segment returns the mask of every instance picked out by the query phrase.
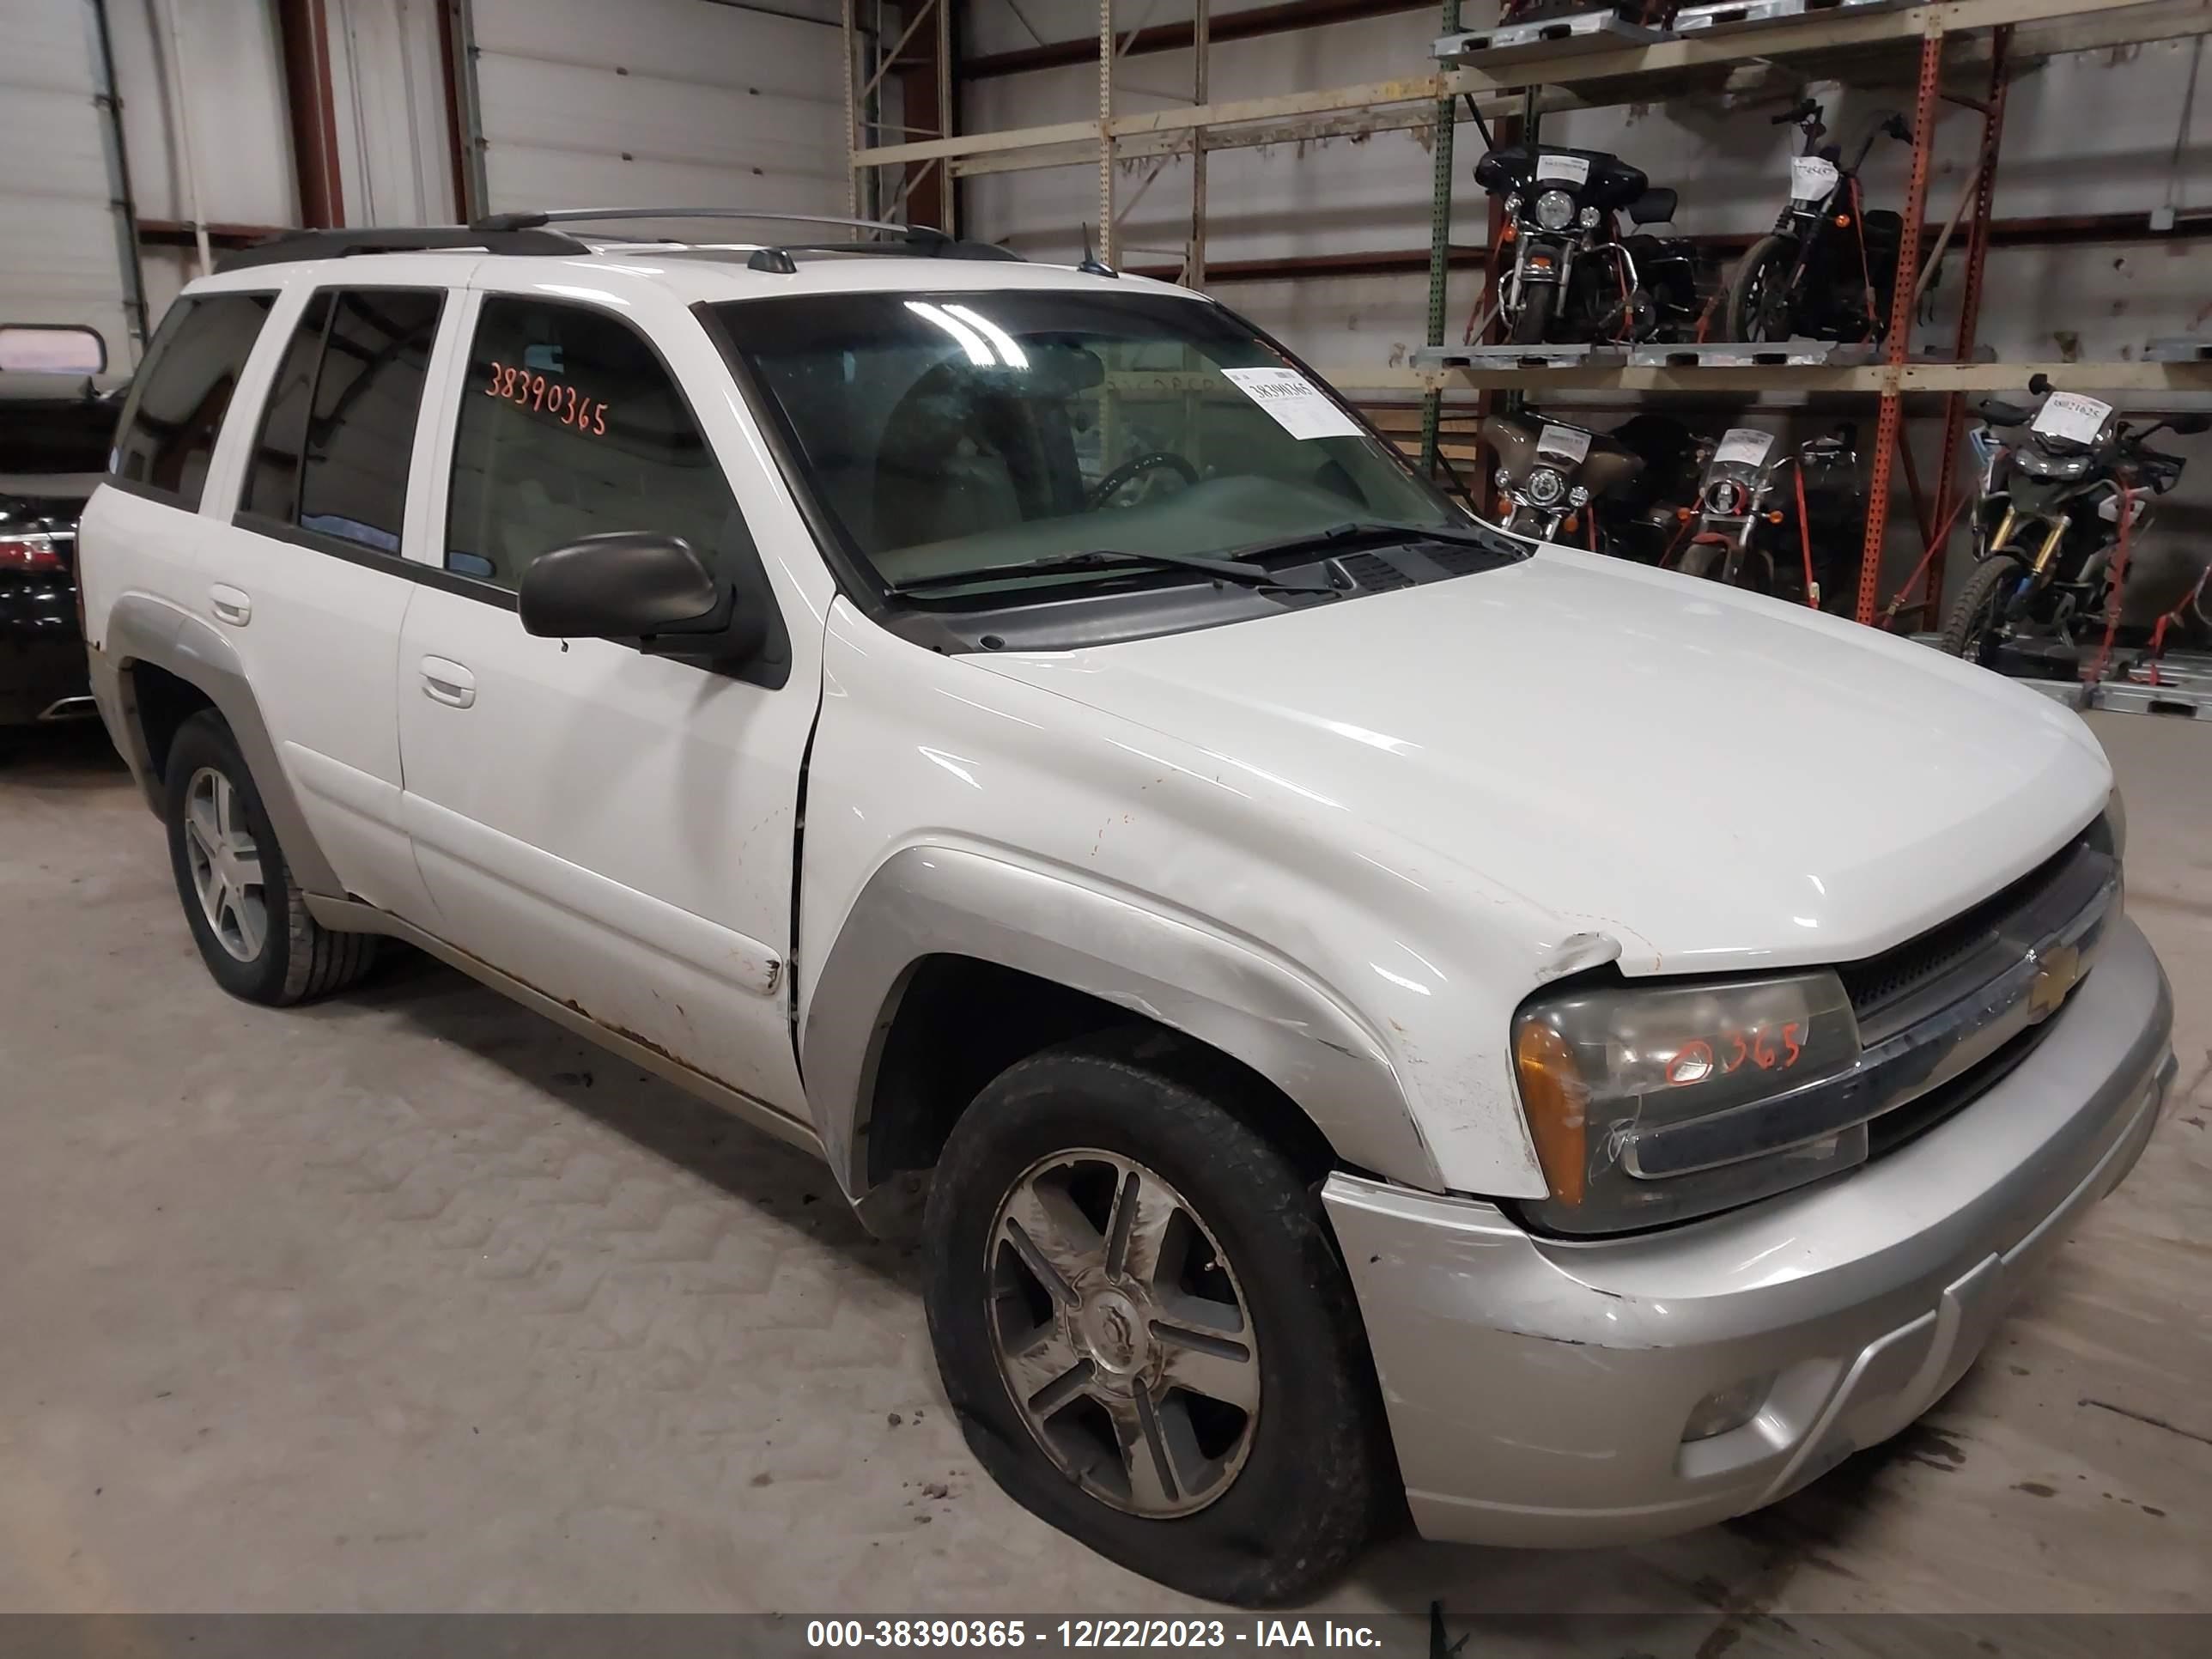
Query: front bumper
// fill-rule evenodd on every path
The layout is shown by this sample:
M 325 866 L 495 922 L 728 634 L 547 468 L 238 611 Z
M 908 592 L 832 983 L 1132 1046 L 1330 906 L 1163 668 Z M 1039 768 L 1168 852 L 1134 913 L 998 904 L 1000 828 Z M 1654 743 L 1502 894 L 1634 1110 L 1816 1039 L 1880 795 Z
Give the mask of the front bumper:
M 2088 1206 L 2119 1184 L 2148 1143 L 2172 1074 L 2171 994 L 2141 930 L 2120 919 L 2103 955 L 2026 1060 L 1971 1105 L 1922 1137 L 1850 1175 L 1722 1217 L 1632 1238 L 1577 1243 L 1531 1237 L 1492 1206 L 1336 1174 L 1322 1194 L 1358 1295 L 1416 1526 L 1429 1538 L 1522 1547 L 1584 1547 L 1638 1541 L 1711 1523 L 1772 1502 L 1913 1422 L 1956 1382 L 1984 1348 L 2010 1297 Z M 1681 1431 L 1708 1395 L 1771 1374 L 1775 1379 L 1758 1414 L 1739 1429 L 1686 1444 Z

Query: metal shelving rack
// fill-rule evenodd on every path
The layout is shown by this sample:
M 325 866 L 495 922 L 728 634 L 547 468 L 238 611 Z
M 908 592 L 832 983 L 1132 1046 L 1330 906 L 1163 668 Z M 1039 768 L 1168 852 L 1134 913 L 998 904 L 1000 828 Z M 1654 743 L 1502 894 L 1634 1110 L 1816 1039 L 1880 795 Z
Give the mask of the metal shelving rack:
M 1531 49 L 1486 65 L 1481 58 L 1399 79 L 1224 102 L 1206 101 L 1205 6 L 1194 36 L 1197 71 L 1191 105 L 1127 113 L 1115 108 L 1115 67 L 1146 19 L 1117 31 L 1115 0 L 1100 0 L 1097 118 L 987 133 L 946 132 L 885 144 L 856 125 L 850 159 L 854 177 L 933 161 L 953 178 L 1018 169 L 1097 165 L 1099 182 L 1098 250 L 1110 258 L 1116 246 L 1116 164 L 1188 154 L 1194 160 L 1194 212 L 1185 280 L 1204 280 L 1205 157 L 1213 150 L 1395 131 L 1434 130 L 1435 189 L 1430 264 L 1429 343 L 1443 344 L 1444 277 L 1449 265 L 1454 131 L 1463 112 L 1530 127 L 1550 112 L 1717 93 L 1762 77 L 1776 88 L 1809 79 L 1908 80 L 1915 86 L 1913 155 L 1899 270 L 1920 272 L 1934 118 L 1939 100 L 1973 108 L 1984 117 L 1971 192 L 1936 241 L 1938 252 L 1964 227 L 1966 272 L 1960 324 L 1948 358 L 1930 362 L 1908 354 L 1915 283 L 1900 279 L 1882 362 L 1723 365 L 1632 362 L 1557 368 L 1387 369 L 1368 365 L 1322 365 L 1337 385 L 1364 390 L 1410 389 L 1424 393 L 1423 454 L 1432 464 L 1439 448 L 1443 389 L 1874 395 L 1880 409 L 1856 613 L 1875 622 L 1892 470 L 1901 456 L 1928 552 L 1926 592 L 1941 596 L 1942 547 L 1960 483 L 1957 464 L 1968 393 L 2021 389 L 2038 370 L 2081 391 L 2212 392 L 2212 362 L 2179 352 L 2170 361 L 2000 364 L 1972 362 L 2007 86 L 2022 64 L 2053 55 L 2212 34 L 2212 0 L 1922 0 L 1921 3 L 1828 7 L 1738 27 L 1704 28 L 1644 45 L 1577 45 L 1558 54 Z M 1940 395 L 1945 436 L 1934 501 L 1923 498 L 1900 436 L 1908 397 Z M 1461 0 L 1439 0 L 1444 33 L 1460 32 Z
M 1546 88 L 1570 93 L 1579 107 L 1640 101 L 1688 74 L 1724 64 L 1758 65 L 1795 79 L 1843 78 L 1859 85 L 1911 72 L 1913 138 L 1895 293 L 1880 362 L 1670 363 L 1664 349 L 1620 353 L 1614 362 L 1485 365 L 1478 350 L 1474 362 L 1417 368 L 1409 380 L 1424 392 L 1422 461 L 1433 471 L 1439 454 L 1443 388 L 1456 384 L 1482 392 L 1548 390 L 1873 394 L 1878 410 L 1854 615 L 1867 624 L 1881 616 L 1880 582 L 1894 465 L 1904 465 L 1923 544 L 1924 599 L 1913 605 L 1893 600 L 1889 611 L 1931 612 L 1942 593 L 1943 553 L 1965 490 L 1958 466 L 1969 392 L 2019 390 L 2039 371 L 2074 389 L 2212 391 L 2212 365 L 2185 362 L 2002 365 L 1973 362 L 2006 96 L 2022 36 L 2034 56 L 2212 32 L 2212 7 L 2145 0 L 1951 0 L 1881 9 L 1796 10 L 1770 21 L 1610 51 L 1584 40 L 1553 57 L 1514 43 L 1492 57 L 1494 36 L 1459 36 L 1457 0 L 1445 0 L 1438 52 L 1498 90 L 1517 80 L 1524 95 Z M 1923 283 L 1922 250 L 1936 118 L 1942 100 L 1977 111 L 1984 125 L 1964 200 L 1936 242 L 1931 265 L 1964 220 L 1966 269 L 1959 327 L 1947 358 L 1917 362 L 1911 355 L 1911 319 Z M 1923 495 L 1902 438 L 1907 393 L 1943 393 L 1941 461 L 1933 500 Z M 1430 357 L 1442 343 L 1442 268 L 1431 259 Z M 1431 236 L 1439 254 L 1451 241 L 1449 196 L 1440 191 Z M 1532 97 L 1521 137 L 1531 141 L 1541 112 Z M 1379 377 L 1354 375 L 1364 387 Z

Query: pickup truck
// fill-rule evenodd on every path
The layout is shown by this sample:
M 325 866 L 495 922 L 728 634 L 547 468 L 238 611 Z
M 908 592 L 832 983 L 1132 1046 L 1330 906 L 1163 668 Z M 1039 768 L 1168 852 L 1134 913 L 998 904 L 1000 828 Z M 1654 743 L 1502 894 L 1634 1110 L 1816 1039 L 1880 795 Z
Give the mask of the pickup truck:
M 276 1006 L 343 990 L 398 939 L 820 1158 L 872 1227 L 919 1226 L 938 1368 L 975 1456 L 1022 1505 L 1115 1559 L 1193 1594 L 1253 1604 L 1309 1596 L 1395 1513 L 1432 1538 L 1561 1547 L 1650 1539 L 1753 1510 L 1911 1423 L 1974 1363 L 2023 1279 L 2129 1170 L 2154 1129 L 2173 1070 L 2166 981 L 2122 901 L 2125 817 L 2101 750 L 2075 715 L 1982 669 L 1798 606 L 1498 533 L 1436 491 L 1291 351 L 1207 296 L 1099 268 L 1049 268 L 918 231 L 843 245 L 687 244 L 587 234 L 544 213 L 458 228 L 296 234 L 187 287 L 152 343 L 81 537 L 91 678 L 102 715 L 165 825 L 185 922 L 224 990 Z

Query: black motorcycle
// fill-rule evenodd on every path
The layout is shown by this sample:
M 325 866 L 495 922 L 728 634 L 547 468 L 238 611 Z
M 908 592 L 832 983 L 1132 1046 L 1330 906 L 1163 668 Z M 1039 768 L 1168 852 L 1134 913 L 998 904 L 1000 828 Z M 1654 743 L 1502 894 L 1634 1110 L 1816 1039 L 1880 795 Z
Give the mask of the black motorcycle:
M 2148 448 L 2144 441 L 2163 428 L 2185 435 L 2212 429 L 2212 416 L 2176 416 L 2133 432 L 2108 404 L 2081 394 L 2053 391 L 2039 374 L 2029 390 L 2044 399 L 2039 410 L 1990 398 L 1978 406 L 1984 424 L 1972 436 L 1984 468 L 1976 521 L 1977 565 L 1954 603 L 1940 638 L 1942 650 L 1990 666 L 2008 636 L 2038 631 L 2073 647 L 2076 622 L 2101 620 L 2119 573 L 2115 558 L 2124 526 L 2130 538 L 2143 527 L 2151 500 L 2171 490 L 2181 477 L 2185 459 Z
M 1510 343 L 1620 343 L 1686 337 L 1698 318 L 1694 246 L 1686 238 L 1618 233 L 1619 212 L 1638 226 L 1663 223 L 1672 219 L 1678 192 L 1650 187 L 1645 173 L 1606 152 L 1516 144 L 1489 150 L 1476 166 L 1475 179 L 1488 193 L 1504 199 L 1504 239 L 1513 257 L 1502 276 L 1498 306 Z
M 1694 529 L 1680 563 L 1682 573 L 1819 607 L 1844 609 L 1852 595 L 1848 577 L 1858 550 L 1850 536 L 1863 518 L 1854 426 L 1848 422 L 1792 448 L 1767 431 L 1743 427 L 1729 429 L 1711 453 L 1698 492 Z
M 1903 219 L 1893 211 L 1860 210 L 1856 177 L 1876 139 L 1885 134 L 1909 143 L 1911 131 L 1901 115 L 1892 112 L 1871 123 L 1849 167 L 1840 166 L 1840 147 L 1820 143 L 1826 133 L 1820 103 L 1809 99 L 1773 118 L 1773 125 L 1796 124 L 1804 133 L 1802 153 L 1791 159 L 1790 198 L 1771 233 L 1752 246 L 1738 265 L 1729 291 L 1726 316 L 1729 338 L 1748 342 L 1778 342 L 1803 337 L 1844 342 L 1879 341 L 1887 331 L 1897 277 Z

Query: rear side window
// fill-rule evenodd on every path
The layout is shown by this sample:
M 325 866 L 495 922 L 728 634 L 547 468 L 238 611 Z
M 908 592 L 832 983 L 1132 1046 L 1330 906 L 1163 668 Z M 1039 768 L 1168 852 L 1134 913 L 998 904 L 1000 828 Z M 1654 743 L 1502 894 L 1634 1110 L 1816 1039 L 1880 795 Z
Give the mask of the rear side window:
M 270 391 L 240 501 L 240 512 L 386 554 L 399 553 L 410 454 L 443 295 L 438 290 L 349 289 L 317 291 L 303 310 Z
M 650 532 L 681 537 L 712 563 L 737 510 L 728 484 L 680 392 L 655 352 L 628 323 L 595 309 L 509 296 L 486 296 L 477 326 L 455 441 L 446 562 L 455 572 L 514 589 L 530 562 L 543 553 L 592 535 L 612 532 Z
M 179 301 L 165 319 L 137 374 L 118 441 L 114 470 L 116 477 L 165 495 L 186 508 L 198 508 L 217 435 L 245 363 L 276 299 L 271 293 L 218 295 Z

